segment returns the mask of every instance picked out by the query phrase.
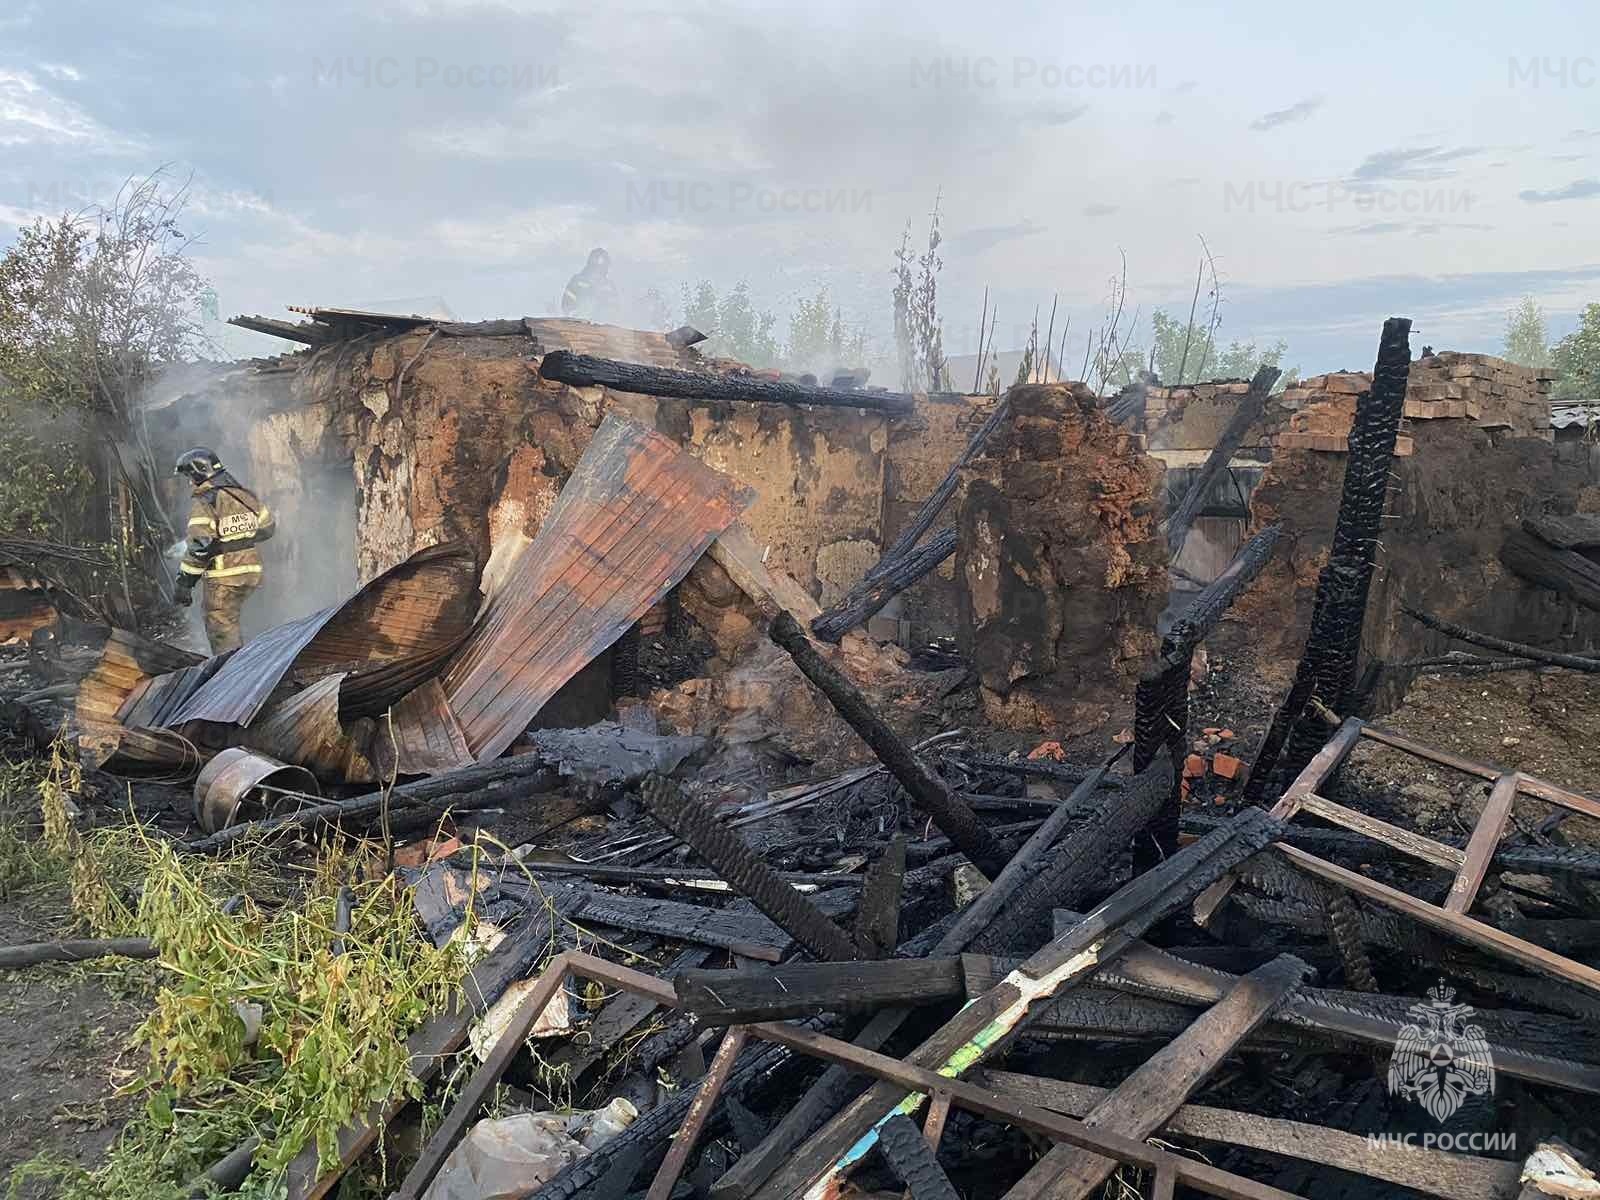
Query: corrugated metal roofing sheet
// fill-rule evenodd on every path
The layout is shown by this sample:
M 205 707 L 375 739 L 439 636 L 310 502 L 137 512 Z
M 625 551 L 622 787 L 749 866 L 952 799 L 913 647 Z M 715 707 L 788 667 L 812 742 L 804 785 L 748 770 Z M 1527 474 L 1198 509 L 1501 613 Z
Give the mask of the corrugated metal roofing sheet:
M 1553 428 L 1562 429 L 1600 423 L 1600 400 L 1591 402 L 1553 403 L 1551 407 L 1551 424 Z
M 523 552 L 443 682 L 447 697 L 476 762 L 499 756 L 563 684 L 611 644 L 687 573 L 714 538 L 735 520 L 754 498 L 750 491 L 686 453 L 671 440 L 637 422 L 612 414 L 603 422 L 532 543 Z
M 473 591 L 472 550 L 456 543 L 426 548 L 367 584 L 347 601 L 269 630 L 244 644 L 163 724 L 171 728 L 196 720 L 247 726 L 260 712 L 279 685 L 293 668 L 296 682 L 305 682 L 364 664 L 398 661 L 455 642 L 470 624 Z

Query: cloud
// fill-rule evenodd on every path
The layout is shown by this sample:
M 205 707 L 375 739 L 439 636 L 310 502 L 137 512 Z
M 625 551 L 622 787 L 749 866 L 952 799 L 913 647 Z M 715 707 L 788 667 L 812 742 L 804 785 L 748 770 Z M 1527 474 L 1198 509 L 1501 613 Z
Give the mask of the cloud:
M 1001 244 L 1033 236 L 1046 231 L 1046 227 L 1029 219 L 1010 225 L 981 227 L 959 232 L 946 239 L 948 245 L 955 250 L 968 254 L 978 254 Z
M 1582 141 L 1600 138 L 1600 129 L 1574 129 L 1565 136 L 1564 140 L 1569 141 Z
M 1077 120 L 1089 110 L 1089 104 L 1034 110 L 1028 113 L 1025 119 L 1034 123 L 1052 126 L 1061 126 L 1069 124 Z
M 1086 205 L 1082 210 L 1082 214 L 1087 217 L 1094 218 L 1102 217 L 1111 215 L 1118 211 L 1118 206 L 1101 203 Z
M 1548 161 L 1563 162 L 1569 162 L 1582 161 L 1589 156 L 1585 154 L 1563 154 L 1561 155 L 1551 155 L 1547 156 Z
M 1544 191 L 1530 189 L 1519 192 L 1519 198 L 1530 204 L 1537 204 L 1582 199 L 1588 199 L 1600 196 L 1600 179 L 1588 178 L 1570 183 L 1561 188 Z
M 0 146 L 17 147 L 36 145 L 71 146 L 105 152 L 133 149 L 135 144 L 104 127 L 78 105 L 52 93 L 28 72 L 0 68 Z
M 1155 118 L 1156 125 L 1165 125 L 1173 123 L 1176 118 L 1174 113 L 1169 110 L 1162 110 Z
M 1377 222 L 1359 225 L 1343 226 L 1328 229 L 1330 234 L 1338 236 L 1348 236 L 1352 235 L 1367 236 L 1396 234 L 1405 232 L 1411 227 L 1403 222 Z
M 1256 131 L 1267 131 L 1283 125 L 1304 121 L 1310 118 L 1324 103 L 1324 97 L 1314 96 L 1298 102 L 1286 108 L 1269 112 L 1251 123 L 1250 128 Z
M 1198 81 L 1190 79 L 1182 81 L 1172 89 L 1174 94 L 1186 94 L 1194 91 L 1199 85 Z
M 1438 146 L 1430 146 L 1408 149 L 1393 149 L 1370 154 L 1353 172 L 1352 179 L 1359 182 L 1372 182 L 1384 180 L 1422 181 L 1448 177 L 1455 174 L 1455 170 L 1442 164 L 1481 153 L 1485 148 L 1472 146 L 1448 149 Z

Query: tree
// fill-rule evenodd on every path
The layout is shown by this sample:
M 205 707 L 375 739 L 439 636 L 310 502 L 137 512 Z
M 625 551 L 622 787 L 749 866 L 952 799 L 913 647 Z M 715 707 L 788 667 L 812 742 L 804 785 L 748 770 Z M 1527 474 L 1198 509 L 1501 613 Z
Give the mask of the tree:
M 1558 399 L 1600 400 L 1600 303 L 1592 303 L 1586 306 L 1577 328 L 1555 345 L 1550 358 L 1559 376 L 1552 394 Z
M 917 256 L 910 248 L 911 225 L 908 220 L 900 246 L 895 252 L 893 300 L 895 337 L 899 357 L 902 389 L 906 391 L 948 390 L 950 386 L 945 356 L 942 351 L 942 322 L 937 311 L 937 277 L 943 265 L 938 249 L 942 241 L 940 199 L 937 195 L 930 219 L 926 251 Z
M 1218 346 L 1210 332 L 1203 329 L 1193 329 L 1158 309 L 1151 316 L 1153 336 L 1152 355 L 1155 372 L 1164 385 L 1171 386 L 1211 379 L 1249 379 L 1263 365 L 1280 366 L 1288 345 L 1280 340 L 1264 350 L 1254 342 L 1233 341 L 1225 347 Z M 1299 370 L 1292 368 L 1284 372 L 1280 387 L 1297 376 Z M 1184 354 L 1186 340 L 1188 344 L 1187 361 Z
M 691 291 L 687 284 L 682 287 L 683 322 L 709 335 L 701 350 L 713 356 L 734 358 L 754 366 L 767 367 L 776 365 L 780 352 L 773 331 L 777 320 L 770 312 L 756 309 L 747 282 L 741 281 L 724 297 L 719 298 L 715 287 L 711 282 L 703 280 Z
M 1507 315 L 1503 356 L 1511 362 L 1530 367 L 1542 367 L 1550 364 L 1550 352 L 1544 313 L 1532 296 L 1527 296 Z
M 125 184 L 109 207 L 91 209 L 26 226 L 0 260 L 0 375 L 7 383 L 0 395 L 8 487 L 0 502 L 0 525 L 39 528 L 48 523 L 51 536 L 68 541 L 112 539 L 124 574 L 124 599 L 132 608 L 126 568 L 136 564 L 165 595 L 165 547 L 176 535 L 162 505 L 158 469 L 138 414 L 139 395 L 157 368 L 189 356 L 203 341 L 200 304 L 207 286 L 186 255 L 192 241 L 178 228 L 187 198 L 187 184 L 171 188 L 160 171 Z M 32 506 L 22 494 L 32 488 L 41 502 Z M 80 486 L 86 474 L 98 487 Z
M 831 301 L 825 285 L 814 298 L 801 300 L 790 317 L 784 365 L 793 372 L 820 374 L 841 367 L 860 365 L 867 355 L 867 334 L 860 327 L 846 331 L 841 309 Z

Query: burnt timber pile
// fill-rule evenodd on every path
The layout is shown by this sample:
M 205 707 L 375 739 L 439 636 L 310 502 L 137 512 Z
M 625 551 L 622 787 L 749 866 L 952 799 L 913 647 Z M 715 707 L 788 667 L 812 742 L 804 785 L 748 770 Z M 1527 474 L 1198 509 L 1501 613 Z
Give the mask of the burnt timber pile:
M 932 1197 L 1529 1197 L 1600 1195 L 1597 1166 L 1600 850 L 1579 833 L 1600 817 L 1596 784 L 1468 753 L 1398 729 L 1387 713 L 1421 672 L 1477 684 L 1507 674 L 1595 683 L 1596 484 L 1556 454 L 1513 381 L 1463 356 L 1411 360 L 1408 320 L 1385 323 L 1373 373 L 1272 397 L 1272 372 L 1201 395 L 1160 388 L 1109 403 L 1081 384 L 1018 385 L 1001 397 L 927 397 L 775 378 L 697 356 L 692 332 L 658 336 L 551 319 L 465 325 L 315 308 L 270 328 L 309 347 L 256 382 L 245 452 L 257 467 L 300 457 L 352 475 L 355 575 L 339 602 L 270 627 L 216 660 L 113 630 L 75 689 L 82 760 L 119 776 L 198 775 L 181 853 L 206 856 L 254 838 L 295 853 L 340 834 L 422 840 L 408 879 L 420 936 L 439 944 L 482 921 L 502 932 L 462 995 L 410 1037 L 411 1071 L 440 1112 L 389 1166 L 393 1196 L 774 1200 L 877 1192 Z M 410 1117 L 399 1092 L 269 1181 L 294 1199 L 326 1195 Z M 1172 575 L 1239 455 L 1261 464 L 1234 550 L 1208 579 Z M 1207 660 L 1236 660 L 1272 698 L 1258 730 L 1212 728 Z M 1426 823 L 1378 781 L 1447 774 L 1476 803 Z M 160 953 L 148 938 L 0 948 L 0 966 Z M 508 1121 L 575 1110 L 558 1154 L 507 1133 Z M 247 1140 L 208 1174 L 224 1193 L 251 1176 L 259 1145 Z M 1210 412 L 1204 452 L 1181 460 L 1182 422 Z

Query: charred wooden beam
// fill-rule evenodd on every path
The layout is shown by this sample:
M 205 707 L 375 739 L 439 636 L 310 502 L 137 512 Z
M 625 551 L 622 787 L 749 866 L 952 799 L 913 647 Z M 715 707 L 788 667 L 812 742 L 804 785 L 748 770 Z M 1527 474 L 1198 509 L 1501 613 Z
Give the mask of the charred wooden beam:
M 1225 426 L 1212 450 L 1181 501 L 1167 521 L 1168 554 L 1176 560 L 1191 527 L 1213 485 L 1242 443 L 1250 428 L 1260 420 L 1273 385 L 1281 373 L 1277 367 L 1263 364 L 1256 373 L 1238 407 Z
M 671 1145 L 665 1159 L 647 1191 L 646 1200 L 668 1200 L 699 1138 L 711 1116 L 713 1108 L 735 1065 L 737 1057 L 744 1046 L 748 1035 L 744 1028 L 736 1026 L 727 1031 Z
M 1199 592 L 1165 635 L 1156 661 L 1139 680 L 1135 688 L 1134 755 L 1133 763 L 1136 773 L 1146 769 L 1163 746 L 1169 753 L 1172 769 L 1168 803 L 1150 844 L 1142 842 L 1135 866 L 1145 870 L 1160 857 L 1168 856 L 1177 849 L 1181 806 L 1181 767 L 1187 752 L 1188 694 L 1194 650 L 1211 634 L 1238 596 L 1256 579 L 1272 557 L 1281 535 L 1281 525 L 1273 524 L 1259 531 L 1243 546 L 1225 571 Z
M 785 611 L 772 621 L 770 636 L 775 643 L 788 652 L 802 672 L 821 691 L 841 717 L 865 741 L 910 796 L 914 804 L 928 814 L 940 830 L 986 875 L 993 879 L 1003 867 L 1006 856 L 974 812 L 941 777 L 931 770 L 870 706 L 858 688 L 822 656 L 793 617 Z
M 1589 513 L 1562 516 L 1546 515 L 1524 518 L 1521 523 L 1523 530 L 1555 548 L 1568 550 L 1600 548 L 1600 514 Z
M 852 961 L 836 963 L 801 963 L 780 965 L 767 970 L 691 970 L 680 974 L 676 986 L 679 1003 L 705 1025 L 732 1025 L 816 1015 L 827 1012 L 875 1011 L 886 1005 L 908 1007 L 937 1003 L 964 995 L 961 960 L 951 957 Z
M 1349 448 L 1339 510 L 1328 562 L 1320 574 L 1305 648 L 1288 695 L 1276 713 L 1250 770 L 1244 798 L 1258 804 L 1275 778 L 1296 776 L 1326 739 L 1322 730 L 1300 720 L 1313 698 L 1340 717 L 1348 716 L 1358 662 L 1366 607 L 1375 564 L 1399 424 L 1402 418 L 1410 364 L 1409 319 L 1391 318 L 1384 323 L 1370 391 L 1360 397 L 1348 441 Z
M 1010 416 L 1009 391 L 997 404 L 941 480 L 879 560 L 866 574 L 867 580 L 874 580 L 889 572 L 893 564 L 907 555 L 933 524 L 958 488 L 961 470 L 970 465 L 983 451 L 992 435 Z
M 894 560 L 881 560 L 881 574 L 864 579 L 837 603 L 819 615 L 811 624 L 812 633 L 826 642 L 837 642 L 846 632 L 863 624 L 903 590 L 909 588 L 955 553 L 958 536 L 953 528 L 945 528 L 924 544 L 914 548 Z
M 731 831 L 706 804 L 689 796 L 672 781 L 654 773 L 645 780 L 640 790 L 647 809 L 657 821 L 683 840 L 771 920 L 820 960 L 847 960 L 857 957 L 856 945 L 841 928 L 815 908 Z
M 869 958 L 883 958 L 894 950 L 899 940 L 899 920 L 906 866 L 907 838 L 899 834 L 892 840 L 889 848 L 869 869 L 853 931 L 855 942 L 862 955 Z
M 1423 1147 L 1387 1144 L 1375 1149 L 1367 1137 L 1326 1127 L 1202 1105 L 1183 1105 L 1164 1125 L 1166 1134 L 1266 1152 L 1344 1170 L 1448 1200 L 1510 1200 L 1518 1195 L 1521 1163 L 1474 1157 Z M 1109 1089 L 1002 1071 L 985 1071 L 982 1082 L 1005 1096 L 1077 1117 L 1090 1112 L 1110 1094 Z
M 939 1165 L 935 1151 L 921 1130 L 905 1115 L 896 1115 L 884 1124 L 880 1133 L 881 1147 L 890 1170 L 907 1189 L 912 1200 L 959 1200 L 959 1195 L 948 1177 Z
M 244 329 L 313 346 L 319 346 L 333 339 L 335 331 L 331 327 L 315 322 L 291 322 L 258 315 L 250 316 L 239 315 L 229 319 L 227 323 Z
M 906 415 L 915 409 L 913 395 L 871 390 L 838 389 L 751 377 L 705 373 L 619 361 L 557 349 L 545 355 L 538 366 L 542 377 L 573 386 L 603 386 L 614 390 L 663 397 L 713 402 L 728 401 L 866 409 L 892 415 Z
M 1070 932 L 1054 940 L 1022 964 L 1006 981 L 966 1006 L 907 1058 L 906 1065 L 931 1071 L 962 1072 L 1001 1052 L 1054 995 L 1078 982 L 1125 951 L 1154 923 L 1187 903 L 1204 888 L 1277 837 L 1282 825 L 1257 808 L 1236 814 L 1224 831 L 1195 843 L 1119 890 Z M 904 1086 L 877 1084 L 830 1121 L 767 1181 L 757 1194 L 767 1200 L 792 1197 L 819 1185 L 824 1187 L 874 1144 L 879 1123 L 908 1098 Z
M 1500 561 L 1521 578 L 1537 586 L 1550 589 L 1591 610 L 1600 610 L 1600 563 L 1574 550 L 1558 548 L 1524 532 L 1514 531 L 1508 533 L 1499 551 Z
M 1456 640 L 1532 660 L 1548 665 L 1593 673 L 1600 673 L 1600 660 L 1550 651 L 1481 633 L 1425 612 L 1412 606 L 1401 604 L 1402 611 L 1408 616 L 1425 626 Z
M 1497 1069 L 1520 1079 L 1591 1094 L 1600 1093 L 1600 1068 L 1589 1064 L 1597 1055 L 1589 1021 L 1506 1009 L 1486 1009 L 1474 1017 L 1485 1027 Z M 1389 1050 L 1408 1021 L 1415 998 L 1306 986 L 1273 1017 L 1273 1029 L 1287 1036 L 1297 1030 Z M 1093 984 L 1141 996 L 1174 1000 L 1191 1005 L 1215 1004 L 1239 976 L 1197 964 L 1142 942 L 1094 975 Z M 1079 914 L 1059 913 L 1057 927 L 1065 931 Z
M 1284 954 L 1246 976 L 1177 1038 L 1138 1068 L 1089 1113 L 1084 1123 L 1097 1127 L 1110 1127 L 1143 1139 L 1156 1132 L 1249 1034 L 1269 1018 L 1313 974 L 1305 962 Z M 1070 1146 L 1059 1146 L 1046 1153 L 1007 1194 L 1007 1200 L 1083 1200 L 1115 1170 L 1117 1162 Z
M 1102 799 L 1094 813 L 1063 840 L 1062 835 L 1080 804 L 1092 796 L 1101 776 L 1112 765 L 1113 759 L 1084 781 L 1029 839 L 991 884 L 962 915 L 935 953 L 955 953 L 970 945 L 980 950 L 1035 944 L 1049 936 L 1052 910 L 1080 900 L 1090 886 L 1106 881 L 1107 868 L 1162 809 L 1167 791 L 1167 764 L 1157 761 L 1135 780 L 1132 787 Z

